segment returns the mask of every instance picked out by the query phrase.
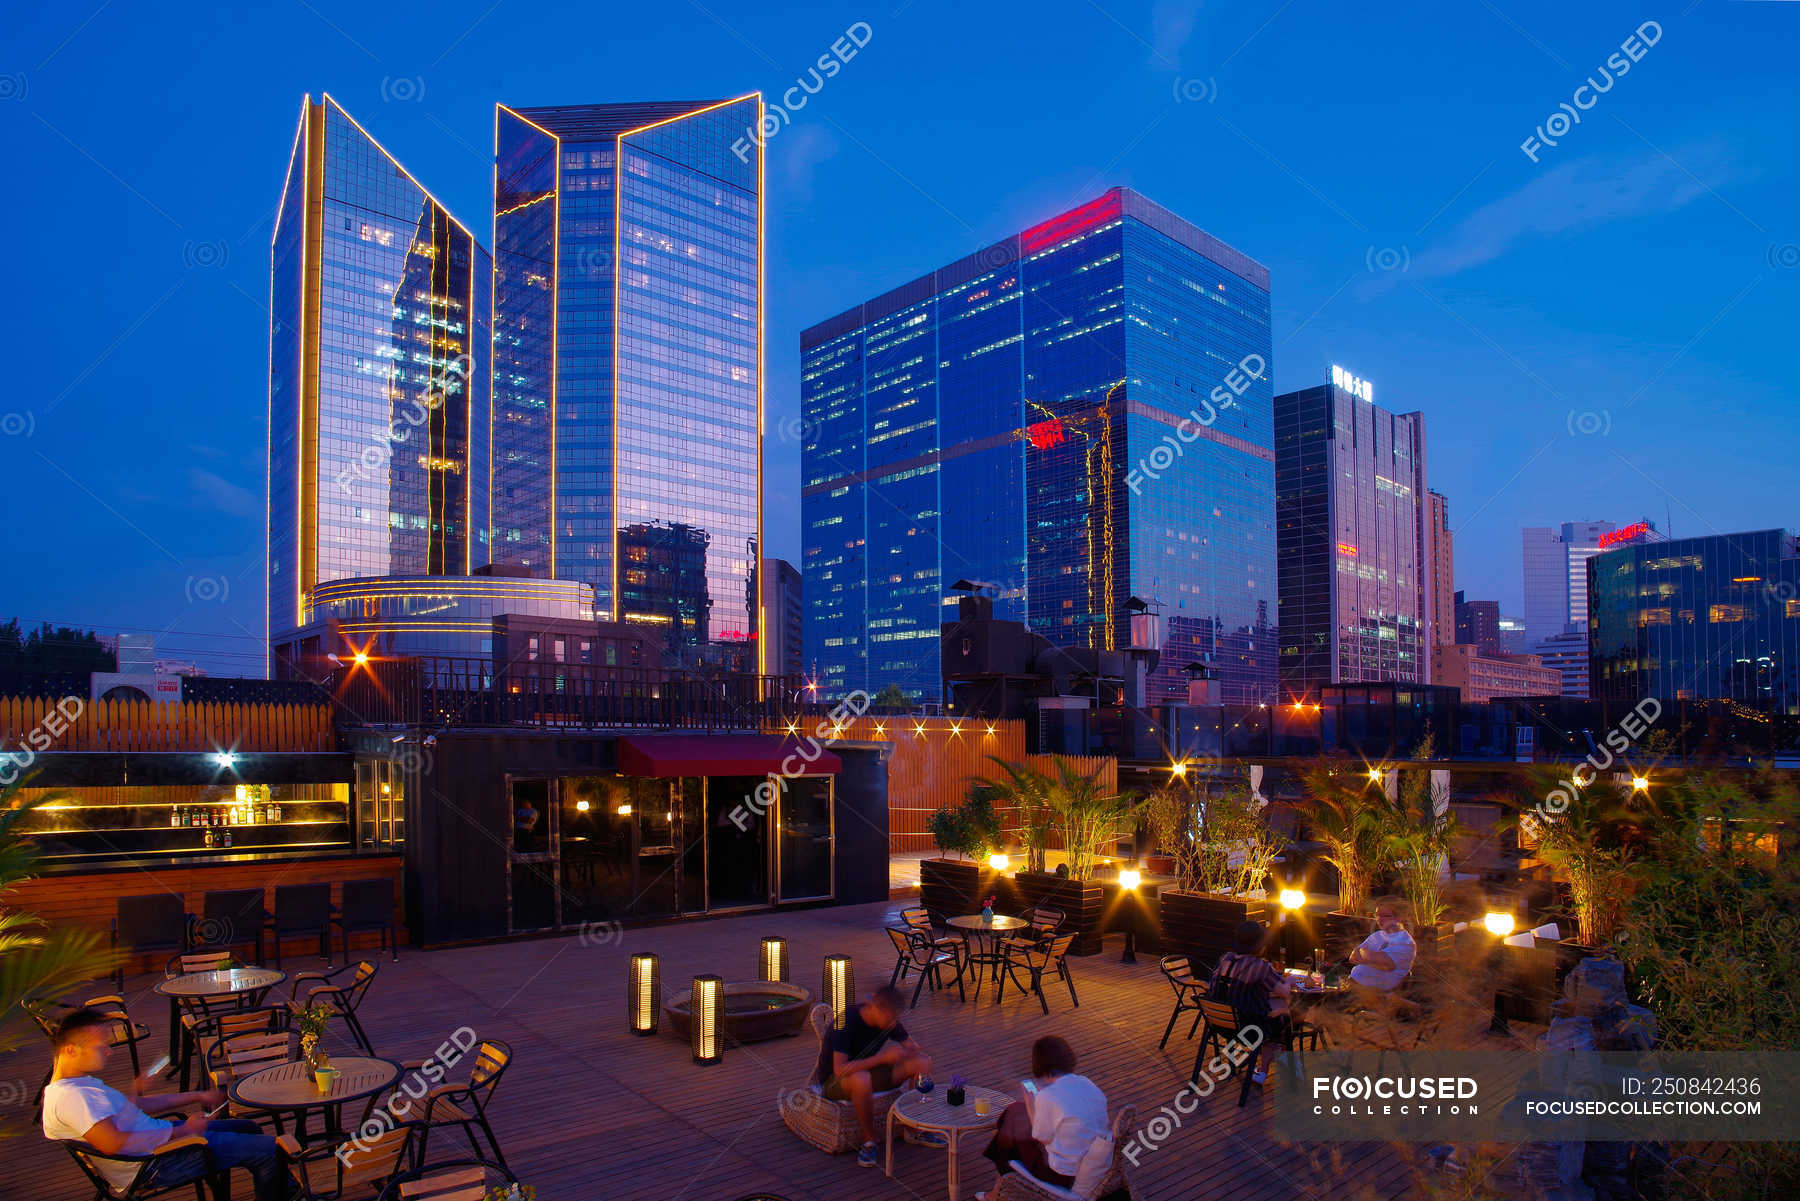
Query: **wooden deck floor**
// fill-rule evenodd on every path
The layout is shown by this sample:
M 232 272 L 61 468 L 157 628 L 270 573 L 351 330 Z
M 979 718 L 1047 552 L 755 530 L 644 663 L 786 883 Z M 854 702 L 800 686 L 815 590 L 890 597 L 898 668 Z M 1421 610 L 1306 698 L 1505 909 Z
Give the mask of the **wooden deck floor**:
M 495 1126 L 512 1167 L 546 1201 L 609 1201 L 639 1198 L 728 1201 L 764 1192 L 795 1201 L 841 1201 L 846 1198 L 936 1201 L 946 1193 L 944 1151 L 920 1146 L 897 1148 L 895 1178 L 858 1168 L 853 1156 L 825 1157 L 790 1134 L 776 1113 L 776 1095 L 805 1082 L 817 1048 L 810 1036 L 730 1049 L 720 1067 L 694 1067 L 687 1046 L 668 1036 L 633 1038 L 626 1029 L 624 987 L 628 955 L 642 949 L 660 953 L 665 988 L 707 971 L 733 979 L 754 978 L 758 938 L 776 932 L 789 938 L 794 981 L 817 991 L 820 959 L 829 952 L 854 955 L 859 990 L 886 980 L 894 960 L 882 928 L 892 907 L 869 905 L 630 929 L 604 945 L 571 937 L 403 955 L 398 965 L 384 961 L 362 1016 L 378 1052 L 395 1059 L 422 1058 L 460 1026 L 510 1042 L 516 1056 L 495 1101 Z M 1065 1035 L 1114 1107 L 1134 1102 L 1142 1119 L 1171 1101 L 1190 1070 L 1195 1044 L 1174 1039 L 1166 1053 L 1156 1050 L 1171 998 L 1151 955 L 1124 967 L 1114 938 L 1103 955 L 1073 961 L 1082 1004 L 1072 1009 L 1061 986 L 1050 994 L 1051 1015 L 1043 1016 L 1035 1000 L 1010 994 L 1000 1007 L 927 993 L 905 1022 L 935 1059 L 941 1082 L 958 1072 L 976 1083 L 1009 1089 L 1024 1074 L 1031 1040 L 1047 1032 Z M 1220 1090 L 1136 1170 L 1139 1198 L 1293 1199 L 1404 1195 L 1413 1166 L 1409 1152 L 1371 1143 L 1305 1148 L 1277 1145 L 1267 1135 L 1269 1101 L 1257 1094 L 1239 1111 L 1235 1087 Z M 74 1201 L 90 1195 L 63 1152 L 32 1131 L 0 1145 L 0 1197 Z M 47 1060 L 41 1043 L 0 1063 L 0 1114 L 15 1128 L 30 1119 L 30 1100 Z M 144 975 L 128 981 L 131 1012 L 154 1026 L 153 1042 L 160 1047 L 167 1008 Z M 963 1198 L 993 1181 L 978 1142 L 962 1155 Z M 130 1066 L 121 1052 L 109 1072 L 123 1088 Z

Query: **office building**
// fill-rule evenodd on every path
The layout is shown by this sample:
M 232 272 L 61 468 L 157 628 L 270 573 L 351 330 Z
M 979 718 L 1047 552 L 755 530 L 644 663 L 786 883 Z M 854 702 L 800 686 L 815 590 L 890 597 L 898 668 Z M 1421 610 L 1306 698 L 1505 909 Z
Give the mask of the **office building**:
M 490 258 L 476 238 L 330 97 L 305 98 L 276 217 L 271 254 L 267 558 L 267 632 L 272 643 L 313 621 L 317 587 L 349 578 L 462 574 L 485 562 Z
M 1527 639 L 1523 618 L 1501 614 L 1498 618 L 1498 626 L 1501 652 L 1508 654 L 1519 654 L 1526 653 Z
M 1562 676 L 1561 696 L 1574 699 L 1587 699 L 1590 694 L 1589 633 L 1585 630 L 1570 630 L 1538 640 L 1534 645 L 1532 653 L 1540 659 L 1544 666 L 1558 670 Z
M 1454 616 L 1453 643 L 1473 645 L 1480 656 L 1497 657 L 1509 653 L 1503 644 L 1498 601 L 1468 601 L 1462 591 L 1454 593 Z
M 765 672 L 798 677 L 804 670 L 803 654 L 804 610 L 802 577 L 799 570 L 784 559 L 764 557 L 761 562 L 760 584 L 766 642 L 764 649 Z
M 1432 645 L 1448 645 L 1458 641 L 1455 628 L 1454 555 L 1453 535 L 1449 523 L 1447 497 L 1434 489 L 1426 493 L 1426 512 L 1429 571 L 1428 594 L 1431 603 L 1428 617 Z
M 1021 621 L 1055 645 L 1114 651 L 1136 646 L 1161 652 L 1144 700 L 1185 698 L 1189 664 L 1205 663 L 1225 701 L 1265 701 L 1275 693 L 1274 459 L 1270 413 L 1270 301 L 1267 269 L 1135 192 L 1117 189 L 831 318 L 802 333 L 803 529 L 807 668 L 817 665 L 823 695 L 896 684 L 918 699 L 940 696 L 939 625 L 954 615 L 959 594 L 991 598 L 994 618 Z
M 1428 682 L 1431 667 L 1430 574 L 1423 414 L 1396 414 L 1374 404 L 1369 383 L 1334 367 L 1335 382 L 1275 397 L 1276 497 L 1278 527 L 1280 676 L 1284 700 L 1314 697 L 1324 684 L 1367 682 Z
M 1533 645 L 1566 632 L 1579 632 L 1588 629 L 1586 560 L 1608 547 L 1656 542 L 1664 538 L 1650 521 L 1642 520 L 1621 528 L 1609 521 L 1566 522 L 1557 527 L 1526 527 L 1522 533 L 1524 602 L 1524 617 L 1527 639 Z
M 1800 544 L 1790 530 L 1772 529 L 1634 545 L 1604 551 L 1589 562 L 1593 625 L 1590 635 L 1593 695 L 1598 699 L 1725 699 L 1757 703 L 1789 715 L 1800 713 Z
M 1538 697 L 1562 695 L 1564 677 L 1560 670 L 1545 665 L 1536 655 L 1486 655 L 1473 644 L 1458 643 L 1433 647 L 1434 683 L 1459 688 L 1464 702 L 1483 702 L 1503 697 Z
M 494 394 L 490 476 L 493 561 L 541 577 L 585 582 L 601 618 L 647 625 L 685 663 L 755 670 L 759 643 L 756 580 L 761 535 L 762 287 L 762 152 L 736 153 L 761 114 L 759 93 L 724 100 L 516 108 L 496 108 L 494 203 Z

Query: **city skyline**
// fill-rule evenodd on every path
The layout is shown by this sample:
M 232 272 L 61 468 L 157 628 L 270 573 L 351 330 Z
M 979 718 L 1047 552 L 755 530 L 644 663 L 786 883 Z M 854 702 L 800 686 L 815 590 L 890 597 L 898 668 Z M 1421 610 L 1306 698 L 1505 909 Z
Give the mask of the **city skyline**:
M 1271 266 L 1276 391 L 1311 385 L 1332 360 L 1357 364 L 1389 406 L 1425 411 L 1433 433 L 1433 485 L 1447 492 L 1457 536 L 1457 587 L 1519 610 L 1518 531 L 1578 515 L 1655 516 L 1675 536 L 1787 525 L 1779 464 L 1794 458 L 1777 330 L 1800 277 L 1775 198 L 1791 187 L 1796 163 L 1770 122 L 1792 85 L 1758 64 L 1724 66 L 1727 46 L 1785 29 L 1775 5 L 1702 10 L 1667 31 L 1594 117 L 1555 148 L 1519 149 L 1567 78 L 1641 24 L 1638 14 L 1522 8 L 1509 16 L 1457 12 L 1431 32 L 1325 16 L 1187 18 L 1147 4 L 1023 24 L 1007 11 L 954 14 L 967 47 L 1110 85 L 1054 123 L 1012 92 L 1023 66 L 971 81 L 959 100 L 1005 137 L 972 134 L 953 107 L 897 121 L 883 111 L 895 88 L 950 79 L 955 57 L 935 48 L 931 30 L 948 15 L 925 4 L 870 22 L 872 37 L 768 136 L 770 254 L 767 554 L 798 561 L 797 330 L 1115 183 L 1135 187 Z M 623 55 L 602 96 L 574 70 L 514 66 L 532 22 L 480 22 L 481 6 L 446 5 L 441 46 L 391 17 L 342 8 L 286 25 L 272 55 L 261 19 L 208 34 L 216 54 L 177 53 L 172 28 L 109 9 L 82 27 L 53 13 L 26 13 L 0 108 L 0 133 L 14 159 L 42 164 L 69 183 L 63 203 L 19 218 L 23 278 L 109 273 L 108 289 L 36 289 L 7 300 L 21 378 L 4 410 L 0 455 L 23 487 L 46 498 L 39 537 L 16 558 L 10 613 L 101 628 L 168 630 L 168 654 L 243 668 L 259 630 L 266 285 L 260 265 L 281 166 L 268 131 L 291 128 L 294 98 L 322 84 L 480 236 L 493 105 L 764 92 L 773 104 L 855 19 L 822 5 L 782 13 L 746 32 L 734 17 L 686 24 L 681 53 L 657 70 Z M 189 148 L 177 157 L 108 116 L 163 74 L 178 92 L 231 94 L 232 104 L 176 106 L 167 131 Z M 1364 63 L 1320 126 L 1316 83 L 1261 84 L 1278 63 L 1311 53 Z M 1422 110 L 1400 72 L 1450 45 L 1469 46 L 1466 80 Z M 615 32 L 648 46 L 675 36 L 672 18 L 630 12 Z M 1449 150 L 1431 169 L 1405 163 L 1421 138 Z M 1722 121 L 1740 131 L 1735 159 L 1707 131 Z M 1764 427 L 1757 457 L 1741 454 L 1748 425 Z M 80 63 L 116 60 L 116 68 L 81 78 Z

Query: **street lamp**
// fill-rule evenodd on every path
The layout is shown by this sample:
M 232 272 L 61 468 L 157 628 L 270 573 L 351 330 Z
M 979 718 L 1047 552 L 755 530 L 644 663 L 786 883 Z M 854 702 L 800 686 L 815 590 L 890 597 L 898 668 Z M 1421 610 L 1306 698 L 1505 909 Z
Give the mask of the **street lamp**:
M 1127 916 L 1124 949 L 1120 960 L 1120 964 L 1133 964 L 1137 962 L 1135 951 L 1135 936 L 1137 921 L 1137 906 L 1141 903 L 1137 891 L 1142 879 L 1140 871 L 1129 867 L 1118 872 L 1118 880 L 1121 890 L 1121 903 L 1132 906 Z

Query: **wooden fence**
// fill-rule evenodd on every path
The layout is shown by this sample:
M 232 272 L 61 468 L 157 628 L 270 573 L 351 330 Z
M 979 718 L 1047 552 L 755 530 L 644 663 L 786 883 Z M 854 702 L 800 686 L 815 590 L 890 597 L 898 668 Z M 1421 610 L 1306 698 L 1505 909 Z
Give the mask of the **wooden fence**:
M 5 750 L 143 752 L 234 750 L 240 752 L 329 752 L 338 748 L 328 705 L 188 701 L 166 704 L 138 700 L 86 701 L 79 698 L 18 697 L 0 697 L 0 744 Z

